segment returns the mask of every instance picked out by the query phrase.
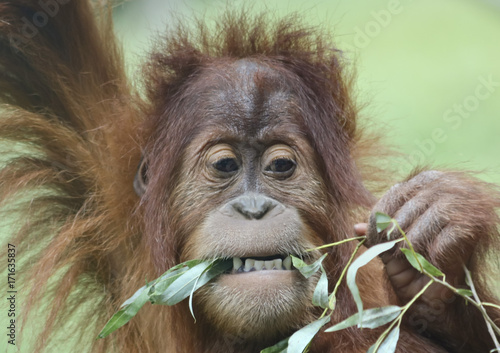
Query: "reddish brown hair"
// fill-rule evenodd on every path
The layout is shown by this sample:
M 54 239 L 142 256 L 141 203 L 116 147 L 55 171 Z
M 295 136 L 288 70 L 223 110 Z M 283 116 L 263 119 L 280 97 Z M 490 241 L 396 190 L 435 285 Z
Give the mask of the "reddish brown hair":
M 164 204 L 168 203 L 169 187 L 176 184 L 178 164 L 196 123 L 177 112 L 182 99 L 189 99 L 189 86 L 206 67 L 217 61 L 251 58 L 262 59 L 297 83 L 295 89 L 308 105 L 303 107 L 304 131 L 319 155 L 320 165 L 332 203 L 354 209 L 371 205 L 372 197 L 360 181 L 361 159 L 339 166 L 338 161 L 352 161 L 351 157 L 367 156 L 372 146 L 369 139 L 362 141 L 356 122 L 357 111 L 349 95 L 349 79 L 339 53 L 324 33 L 301 24 L 296 15 L 272 22 L 267 15 L 249 16 L 247 12 L 226 12 L 213 30 L 201 22 L 193 33 L 182 26 L 171 32 L 159 43 L 145 69 L 147 97 L 142 100 L 126 78 L 120 50 L 113 35 L 109 10 L 91 8 L 88 1 L 74 1 L 59 5 L 56 14 L 29 39 L 26 35 L 27 23 L 42 8 L 36 1 L 20 0 L 0 4 L 0 97 L 4 103 L 0 129 L 1 139 L 22 143 L 23 150 L 9 161 L 0 171 L 0 198 L 5 214 L 20 212 L 26 220 L 9 241 L 19 247 L 19 254 L 29 254 L 30 258 L 22 267 L 30 293 L 28 303 L 23 308 L 28 312 L 47 298 L 51 298 L 49 311 L 37 350 L 44 348 L 51 333 L 69 319 L 78 307 L 86 303 L 90 317 L 82 318 L 80 324 L 93 323 L 92 334 L 96 334 L 110 315 L 139 287 L 177 260 L 171 225 L 158 220 L 166 218 Z M 146 309 L 110 339 L 95 342 L 94 351 L 106 352 L 114 345 L 121 352 L 156 352 L 169 346 L 177 339 L 191 337 L 182 327 L 167 333 L 159 322 L 169 323 L 169 312 Z M 164 195 L 144 210 L 132 187 L 136 167 L 143 151 L 147 159 L 161 158 L 156 165 L 160 174 L 169 181 Z M 338 229 L 348 229 L 348 219 L 339 219 Z M 144 204 L 152 196 L 145 193 Z M 160 146 L 156 141 L 169 141 Z

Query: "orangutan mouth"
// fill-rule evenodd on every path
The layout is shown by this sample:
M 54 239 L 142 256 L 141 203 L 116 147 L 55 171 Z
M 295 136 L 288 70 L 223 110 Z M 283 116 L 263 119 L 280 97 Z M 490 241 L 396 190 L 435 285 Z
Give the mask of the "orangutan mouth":
M 285 257 L 280 255 L 274 255 L 276 256 L 259 257 L 249 258 L 245 258 L 233 257 L 233 265 L 232 274 L 256 271 L 275 270 L 292 270 L 292 260 L 290 256 Z

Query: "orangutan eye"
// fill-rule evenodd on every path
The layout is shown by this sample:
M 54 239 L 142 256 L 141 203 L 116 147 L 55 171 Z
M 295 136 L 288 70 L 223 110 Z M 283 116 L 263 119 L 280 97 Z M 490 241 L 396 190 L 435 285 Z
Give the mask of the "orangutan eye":
M 238 171 L 239 167 L 237 162 L 235 158 L 223 158 L 213 163 L 213 167 L 218 171 L 225 173 L 231 174 L 237 171 Z
M 296 167 L 296 162 L 290 159 L 286 158 L 279 158 L 272 160 L 270 164 L 266 167 L 265 171 L 269 174 L 277 178 L 282 179 L 290 177 L 293 173 Z
M 222 143 L 214 146 L 209 149 L 208 154 L 208 165 L 212 170 L 218 177 L 229 177 L 235 174 L 240 168 L 240 160 L 238 159 L 232 146 L 228 144 Z
M 289 159 L 284 158 L 280 158 L 272 161 L 270 165 L 268 166 L 267 170 L 269 170 L 275 173 L 287 173 L 291 171 L 295 168 L 296 164 L 295 162 Z
M 289 177 L 293 174 L 296 169 L 297 165 L 296 158 L 296 154 L 291 147 L 283 144 L 278 144 L 271 147 L 264 153 L 263 160 L 263 173 L 268 176 L 278 179 L 285 179 Z

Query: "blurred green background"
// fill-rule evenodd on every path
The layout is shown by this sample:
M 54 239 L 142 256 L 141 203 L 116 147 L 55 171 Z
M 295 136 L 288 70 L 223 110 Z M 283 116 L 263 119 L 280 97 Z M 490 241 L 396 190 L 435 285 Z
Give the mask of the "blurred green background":
M 401 173 L 407 173 L 413 166 L 425 163 L 437 166 L 452 167 L 482 171 L 480 177 L 488 181 L 500 182 L 500 108 L 500 0 L 352 0 L 308 1 L 301 0 L 273 1 L 252 1 L 252 9 L 271 11 L 278 15 L 296 11 L 304 15 L 308 23 L 326 26 L 333 30 L 338 46 L 357 71 L 356 92 L 360 104 L 366 104 L 363 115 L 371 120 L 376 127 L 386 132 L 388 142 L 403 154 L 392 162 Z M 160 31 L 173 24 L 173 18 L 181 16 L 187 21 L 195 15 L 215 15 L 229 4 L 234 6 L 249 5 L 249 1 L 165 0 L 130 0 L 115 8 L 116 32 L 123 42 L 129 71 L 132 76 L 137 75 L 148 49 Z M 29 346 L 30 330 L 36 330 L 36 322 L 30 322 L 24 335 L 26 345 L 4 348 L 5 338 L 0 341 L 1 352 L 32 352 Z M 67 352 L 67 345 L 60 341 L 51 346 L 51 352 Z M 70 324 L 60 335 L 71 339 L 73 330 Z M 5 314 L 6 302 L 2 301 L 0 311 Z M 7 315 L 3 314 L 1 323 L 7 323 Z M 17 304 L 22 307 L 22 299 Z

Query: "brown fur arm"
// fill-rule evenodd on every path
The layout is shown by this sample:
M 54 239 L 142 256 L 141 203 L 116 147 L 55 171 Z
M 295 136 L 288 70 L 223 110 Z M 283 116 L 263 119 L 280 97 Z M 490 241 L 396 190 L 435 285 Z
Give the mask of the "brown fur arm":
M 33 112 L 48 111 L 78 129 L 90 129 L 102 122 L 100 114 L 89 114 L 86 110 L 104 99 L 121 95 L 120 79 L 124 76 L 120 53 L 112 36 L 110 13 L 105 10 L 94 10 L 88 1 L 64 0 L 46 0 L 42 1 L 16 0 L 0 2 L 0 100 Z M 95 11 L 101 11 L 101 24 L 97 18 Z
M 0 215 L 2 219 L 15 219 L 17 226 L 9 240 L 22 254 L 29 254 L 29 260 L 20 269 L 25 275 L 20 282 L 27 287 L 24 291 L 28 299 L 21 308 L 27 316 L 43 304 L 47 304 L 47 319 L 43 322 L 35 321 L 43 327 L 36 351 L 41 351 L 56 330 L 65 324 L 75 309 L 83 305 L 95 305 L 79 323 L 82 328 L 101 314 L 106 319 L 110 293 L 114 292 L 111 256 L 130 234 L 132 209 L 136 200 L 132 187 L 133 176 L 140 154 L 137 142 L 137 119 L 119 51 L 113 33 L 109 8 L 93 9 L 89 1 L 73 0 L 0 0 L 0 104 L 0 157 L 9 161 L 0 169 Z M 10 155 L 11 140 L 20 145 L 21 149 Z M 81 284 L 84 295 L 71 297 Z

